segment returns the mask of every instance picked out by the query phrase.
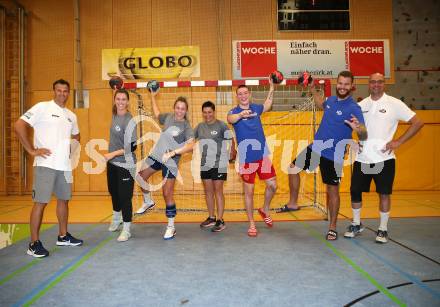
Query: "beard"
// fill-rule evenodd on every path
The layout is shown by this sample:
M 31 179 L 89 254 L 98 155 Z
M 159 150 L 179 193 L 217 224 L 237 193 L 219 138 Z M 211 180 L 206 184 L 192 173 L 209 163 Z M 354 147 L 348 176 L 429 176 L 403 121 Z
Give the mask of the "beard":
M 340 89 L 336 89 L 336 96 L 340 99 L 344 99 L 351 95 L 351 92 L 353 91 L 349 90 L 344 94 L 341 94 L 339 90 Z

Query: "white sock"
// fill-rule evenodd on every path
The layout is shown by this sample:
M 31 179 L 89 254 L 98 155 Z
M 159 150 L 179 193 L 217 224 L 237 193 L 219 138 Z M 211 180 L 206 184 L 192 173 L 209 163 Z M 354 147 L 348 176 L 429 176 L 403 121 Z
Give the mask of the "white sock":
M 113 211 L 113 221 L 116 222 L 120 222 L 122 218 L 122 214 L 121 211 L 117 212 L 118 211 Z
M 352 208 L 353 216 L 353 222 L 351 222 L 355 225 L 360 225 L 361 208 L 357 209 Z
M 387 226 L 390 213 L 388 212 L 380 212 L 380 221 L 379 230 L 386 231 L 387 231 Z
M 123 225 L 123 231 L 131 232 L 130 231 L 131 222 L 124 222 Z
M 153 204 L 154 202 L 151 197 L 151 193 L 149 192 L 143 192 L 143 202 L 149 205 Z
M 176 218 L 168 218 L 168 226 L 173 227 L 174 227 L 174 219 Z

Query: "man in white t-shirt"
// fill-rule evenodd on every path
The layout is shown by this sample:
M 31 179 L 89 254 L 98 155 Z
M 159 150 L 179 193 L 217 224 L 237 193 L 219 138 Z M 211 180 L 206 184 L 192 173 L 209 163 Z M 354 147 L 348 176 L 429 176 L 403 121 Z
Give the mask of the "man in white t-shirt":
M 36 104 L 17 120 L 15 124 L 15 131 L 25 150 L 34 157 L 33 172 L 33 191 L 32 195 L 34 202 L 30 218 L 31 241 L 27 253 L 35 257 L 45 257 L 50 254 L 43 246 L 39 238 L 39 232 L 45 208 L 53 193 L 57 196 L 57 216 L 59 224 L 59 233 L 56 244 L 60 246 L 77 246 L 82 245 L 83 241 L 74 237 L 67 231 L 68 217 L 68 202 L 71 197 L 72 172 L 70 159 L 71 147 L 71 139 L 75 139 L 78 145 L 80 138 L 76 115 L 65 107 L 69 96 L 70 84 L 62 79 L 53 82 L 54 100 L 42 102 Z M 33 143 L 27 133 L 29 127 L 34 129 L 34 138 Z
M 352 238 L 364 230 L 360 220 L 360 215 L 362 203 L 362 192 L 369 192 L 371 180 L 374 180 L 379 197 L 380 223 L 376 238 L 376 243 L 386 243 L 388 236 L 387 224 L 389 219 L 390 201 L 395 173 L 395 156 L 394 151 L 411 138 L 422 128 L 423 122 L 402 101 L 384 93 L 385 81 L 383 74 L 375 73 L 369 77 L 369 86 L 370 96 L 364 99 L 360 103 L 369 137 L 366 141 L 361 141 L 359 145 L 359 151 L 354 164 L 350 190 L 353 214 L 353 220 L 343 237 Z M 398 138 L 393 140 L 399 121 L 409 122 L 411 126 Z

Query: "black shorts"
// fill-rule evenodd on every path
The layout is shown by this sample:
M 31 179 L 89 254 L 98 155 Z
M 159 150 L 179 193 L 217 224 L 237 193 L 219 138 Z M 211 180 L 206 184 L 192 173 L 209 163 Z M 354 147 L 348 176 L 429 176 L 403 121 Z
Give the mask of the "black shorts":
M 318 154 L 312 151 L 310 146 L 309 146 L 301 152 L 292 163 L 297 167 L 303 170 L 313 171 L 319 166 L 323 183 L 329 185 L 339 185 L 342 175 L 342 164 L 338 164 L 333 161 L 321 156 Z
M 392 190 L 395 173 L 395 159 L 391 159 L 383 162 L 372 164 L 367 164 L 356 161 L 354 163 L 350 189 L 352 202 L 362 202 L 362 192 L 369 192 L 372 179 L 375 183 L 376 187 L 376 193 L 384 195 L 388 195 L 392 194 Z
M 219 169 L 217 168 L 212 168 L 206 171 L 201 171 L 200 174 L 202 180 L 210 180 L 208 179 L 215 180 L 221 180 L 226 181 L 227 179 L 227 173 L 219 172 Z

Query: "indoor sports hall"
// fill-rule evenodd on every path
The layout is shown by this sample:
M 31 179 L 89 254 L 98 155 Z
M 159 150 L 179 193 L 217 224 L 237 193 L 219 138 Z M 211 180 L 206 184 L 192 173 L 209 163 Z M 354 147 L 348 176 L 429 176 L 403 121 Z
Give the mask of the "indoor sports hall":
M 0 0 L 0 306 L 440 306 L 440 64 L 440 1 L 358 0 L 39 0 Z M 116 215 L 109 192 L 107 155 L 110 149 L 119 87 L 127 93 L 126 109 L 135 121 L 136 137 L 130 148 L 137 161 L 137 173 L 160 141 L 162 127 L 156 117 L 157 106 L 162 114 L 176 112 L 176 98 L 188 101 L 185 116 L 191 130 L 207 120 L 201 106 L 208 100 L 214 103 L 216 119 L 227 122 L 231 111 L 242 103 L 236 92 L 245 85 L 253 105 L 265 105 L 270 97 L 271 109 L 259 115 L 276 175 L 276 191 L 266 215 L 259 212 L 268 194 L 264 181 L 257 178 L 253 192 L 253 214 L 259 234 L 251 235 L 245 205 L 248 192 L 238 157 L 227 156 L 227 178 L 224 182 L 224 227 L 219 230 L 199 226 L 210 216 L 206 202 L 206 183 L 201 174 L 204 149 L 196 144 L 188 153 L 166 152 L 180 157 L 173 195 L 177 212 L 172 237 L 163 234 L 170 226 L 169 191 L 160 171 L 149 177 L 150 196 L 155 205 L 141 213 L 146 198 L 134 176 L 131 219 L 109 232 Z M 320 110 L 318 100 L 339 95 L 339 71 L 351 70 L 355 81 L 348 91 L 358 104 L 374 93 L 373 73 L 381 74 L 385 93 L 400 100 L 424 125 L 395 150 L 396 161 L 388 228 L 381 228 L 384 220 L 374 182 L 362 196 L 362 229 L 351 238 L 344 237 L 354 218 L 350 190 L 360 146 L 356 134 L 343 150 L 344 164 L 339 185 L 340 205 L 336 225 L 337 240 L 328 240 L 330 212 L 328 186 L 322 182 L 320 169 L 300 172 L 298 210 L 287 209 L 290 193 L 288 165 L 312 142 L 328 110 Z M 35 165 L 32 153 L 41 152 L 40 138 L 66 149 L 72 171 L 71 198 L 65 208 L 57 201 L 58 185 L 45 207 L 38 204 L 39 191 L 52 191 Z M 27 118 L 35 116 L 37 103 L 65 98 L 65 108 L 46 114 L 50 121 L 58 121 L 60 116 L 79 128 L 70 134 L 81 141 L 66 145 L 56 141 L 63 129 L 52 129 L 40 134 Z M 413 121 L 400 121 L 393 139 L 400 140 L 413 128 Z M 68 232 L 84 242 L 76 244 L 60 244 L 68 215 Z M 49 254 L 42 255 L 32 250 L 36 235 Z M 26 123 L 25 135 L 18 132 L 17 122 Z M 373 119 L 366 131 L 380 130 Z M 386 231 L 385 243 L 377 240 L 381 230 Z M 120 239 L 128 222 L 130 236 Z M 41 222 L 34 215 L 44 207 Z M 386 116 L 386 109 L 381 108 L 377 117 Z M 273 228 L 263 217 L 273 218 Z M 60 78 L 69 82 L 55 84 Z M 227 126 L 234 132 L 237 124 Z M 363 117 L 371 116 L 362 108 Z

